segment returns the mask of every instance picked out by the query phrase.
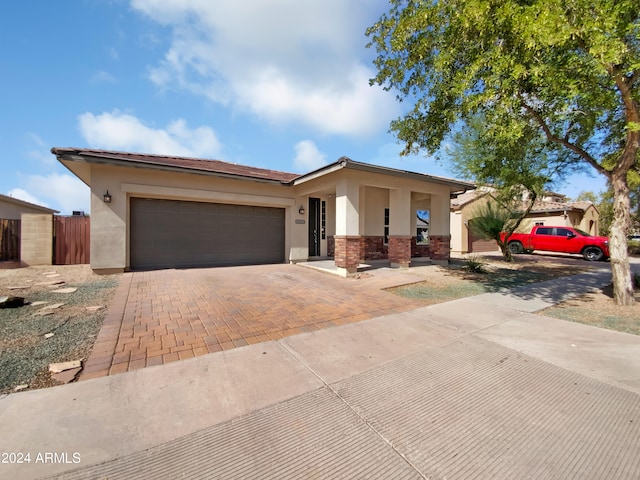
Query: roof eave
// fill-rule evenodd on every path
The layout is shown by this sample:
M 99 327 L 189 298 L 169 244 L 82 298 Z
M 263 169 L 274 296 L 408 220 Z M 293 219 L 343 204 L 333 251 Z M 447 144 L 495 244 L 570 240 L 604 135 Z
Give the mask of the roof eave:
M 54 209 L 23 200 L 18 198 L 7 195 L 1 195 L 0 198 L 4 201 L 23 207 L 41 210 L 43 214 L 44 213 L 49 213 L 53 214 L 55 213 L 59 213 L 59 211 Z
M 111 158 L 102 157 L 98 155 L 66 153 L 61 152 L 56 149 L 51 149 L 60 162 L 63 160 L 81 163 L 86 163 L 103 165 L 118 166 L 128 168 L 150 169 L 157 170 L 211 176 L 241 180 L 245 180 L 280 185 L 285 185 L 289 183 L 288 181 L 236 174 L 199 169 L 187 167 L 164 165 L 136 160 Z
M 471 183 L 437 177 L 426 174 L 401 170 L 369 164 L 352 160 L 347 157 L 342 157 L 333 163 L 320 168 L 307 174 L 302 175 L 291 182 L 294 185 L 298 185 L 314 179 L 342 169 L 350 169 L 354 170 L 387 175 L 405 178 L 409 178 L 421 181 L 428 181 L 432 183 L 449 186 L 452 193 L 458 194 L 477 187 Z

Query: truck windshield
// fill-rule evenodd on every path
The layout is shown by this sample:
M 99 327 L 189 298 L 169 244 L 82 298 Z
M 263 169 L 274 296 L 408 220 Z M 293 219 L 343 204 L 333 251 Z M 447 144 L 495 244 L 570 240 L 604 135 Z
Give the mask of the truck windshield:
M 583 231 L 579 229 L 573 229 L 577 232 L 583 236 L 591 236 L 590 234 Z

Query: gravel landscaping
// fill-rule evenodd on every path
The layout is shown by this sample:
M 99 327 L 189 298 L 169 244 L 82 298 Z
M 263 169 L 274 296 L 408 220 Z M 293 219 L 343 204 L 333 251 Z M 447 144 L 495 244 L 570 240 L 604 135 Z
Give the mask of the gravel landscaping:
M 26 304 L 21 307 L 0 309 L 0 393 L 13 392 L 18 387 L 33 389 L 60 384 L 49 374 L 49 364 L 86 359 L 101 327 L 106 309 L 111 301 L 120 276 L 100 276 L 93 274 L 88 265 L 63 266 L 32 267 L 15 269 L 0 269 L 0 296 L 13 296 L 24 297 Z

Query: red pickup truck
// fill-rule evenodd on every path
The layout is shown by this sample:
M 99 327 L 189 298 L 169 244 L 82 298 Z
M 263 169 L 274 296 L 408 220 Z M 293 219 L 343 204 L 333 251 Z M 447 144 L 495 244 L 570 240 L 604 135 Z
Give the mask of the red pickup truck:
M 543 226 L 534 226 L 529 234 L 514 233 L 508 239 L 508 246 L 512 254 L 516 254 L 525 252 L 530 253 L 535 250 L 576 254 L 581 254 L 586 260 L 595 261 L 607 259 L 610 255 L 608 237 L 592 236 L 578 229 L 569 227 Z M 502 238 L 503 242 L 505 235 L 503 232 Z

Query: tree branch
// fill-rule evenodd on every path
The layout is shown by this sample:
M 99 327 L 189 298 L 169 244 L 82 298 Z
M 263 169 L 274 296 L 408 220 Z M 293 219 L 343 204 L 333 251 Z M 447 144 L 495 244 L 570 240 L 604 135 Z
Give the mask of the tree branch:
M 603 167 L 586 151 L 570 142 L 567 137 L 563 138 L 554 135 L 540 114 L 525 101 L 521 97 L 521 103 L 527 112 L 542 129 L 549 141 L 565 147 L 578 155 L 600 173 L 608 177 L 609 179 L 610 172 Z

